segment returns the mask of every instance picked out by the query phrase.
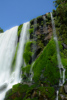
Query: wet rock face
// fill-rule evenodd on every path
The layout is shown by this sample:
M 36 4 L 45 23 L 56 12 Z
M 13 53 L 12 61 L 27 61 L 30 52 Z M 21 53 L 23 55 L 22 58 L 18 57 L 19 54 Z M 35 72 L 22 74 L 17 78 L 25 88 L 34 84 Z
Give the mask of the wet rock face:
M 63 49 L 67 49 L 67 45 L 63 43 L 62 42 Z
M 64 90 L 67 95 L 67 85 L 64 85 Z
M 34 60 L 38 57 L 39 54 L 40 54 L 40 52 L 43 50 L 44 46 L 46 46 L 52 37 L 52 27 L 51 24 L 49 25 L 46 24 L 46 19 L 45 19 L 45 23 L 43 17 L 41 16 L 41 18 L 37 18 L 37 25 L 36 25 L 36 31 L 34 27 L 34 20 L 31 21 L 31 23 L 30 23 L 30 32 L 31 32 L 30 37 L 31 40 L 36 41 L 36 49 L 35 52 L 33 56 L 35 56 L 36 55 L 35 59 Z M 32 32 L 31 30 L 33 30 Z M 48 18 L 46 17 L 46 18 Z M 41 22 L 43 22 L 41 23 Z M 43 24 L 42 23 L 43 23 Z M 32 47 L 32 46 L 31 47 Z
M 64 95 L 60 94 L 60 100 L 67 100 L 67 97 Z
M 66 84 L 62 86 L 61 85 L 59 92 L 59 100 L 67 100 L 67 84 Z
M 5 83 L 1 86 L 0 87 L 0 92 L 1 92 L 7 88 L 7 83 Z

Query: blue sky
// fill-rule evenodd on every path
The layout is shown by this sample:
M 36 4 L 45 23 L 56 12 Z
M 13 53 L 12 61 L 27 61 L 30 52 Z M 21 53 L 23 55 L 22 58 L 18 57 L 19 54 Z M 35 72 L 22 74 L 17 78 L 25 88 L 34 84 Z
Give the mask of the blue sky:
M 31 20 L 32 19 L 44 14 L 48 12 L 49 12 L 53 11 L 51 10 L 55 8 L 54 7 L 53 1 L 55 0 L 0 0 L 0 27 L 5 31 L 13 27 L 14 26 L 19 25 L 23 23 Z

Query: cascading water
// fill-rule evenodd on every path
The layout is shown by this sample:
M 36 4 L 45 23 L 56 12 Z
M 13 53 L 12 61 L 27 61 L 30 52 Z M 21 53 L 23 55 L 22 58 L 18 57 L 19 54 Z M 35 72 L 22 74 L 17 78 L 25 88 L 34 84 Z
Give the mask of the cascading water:
M 20 69 L 23 62 L 23 56 L 22 58 L 24 49 L 24 45 L 26 42 L 26 38 L 29 27 L 30 23 L 28 22 L 26 23 L 24 23 L 23 26 L 20 38 L 19 47 L 17 55 L 16 64 L 15 71 L 16 73 L 15 78 L 16 80 L 14 81 L 19 81 L 17 82 L 21 81 L 20 73 Z M 20 77 L 20 81 L 19 79 Z M 20 59 L 20 60 L 19 61 L 19 59 Z M 16 79 L 16 77 L 17 77 L 17 78 Z
M 16 47 L 17 39 L 17 34 L 18 26 L 15 27 L 7 31 L 0 36 L 0 100 L 3 100 L 6 92 L 11 86 L 12 85 L 11 81 L 11 77 L 10 73 L 11 71 L 11 67 L 12 59 L 13 59 Z
M 56 93 L 57 95 L 56 96 L 56 100 L 58 100 L 58 96 L 59 92 L 57 89 Z
M 57 55 L 58 65 L 60 71 L 60 75 L 59 86 L 62 86 L 64 84 L 65 80 L 65 70 L 63 66 L 61 61 L 60 52 L 59 48 L 58 41 L 57 37 L 56 32 L 54 21 L 52 14 L 51 12 L 51 16 L 52 24 L 53 32 L 54 40 L 56 44 Z M 58 100 L 58 92 L 60 91 L 57 91 L 57 95 L 56 100 Z
M 13 85 L 19 83 L 21 81 L 21 77 L 19 76 L 21 76 L 20 71 L 21 65 L 23 61 L 23 56 L 22 58 L 24 47 L 24 45 L 26 41 L 26 39 L 25 39 L 27 34 L 27 30 L 29 27 L 29 22 L 25 23 L 24 22 L 23 27 L 21 33 L 19 44 L 19 48 L 18 50 L 16 62 L 15 69 L 12 73 L 11 71 L 12 63 L 16 49 L 17 43 L 17 36 L 18 26 L 14 27 L 13 28 L 9 30 L 4 33 L 0 34 L 0 100 L 4 100 L 5 95 L 7 91 L 11 88 L 12 88 Z

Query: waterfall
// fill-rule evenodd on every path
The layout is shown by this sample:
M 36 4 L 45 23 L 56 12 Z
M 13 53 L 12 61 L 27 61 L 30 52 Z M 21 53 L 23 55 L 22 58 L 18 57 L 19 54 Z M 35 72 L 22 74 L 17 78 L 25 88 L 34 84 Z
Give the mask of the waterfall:
M 17 55 L 16 62 L 15 73 L 16 73 L 15 77 L 16 81 L 15 79 L 15 82 L 20 82 L 21 80 L 20 73 L 20 69 L 23 62 L 23 58 L 22 55 L 23 57 L 24 46 L 26 42 L 27 39 L 26 38 L 28 31 L 30 23 L 28 22 L 26 23 L 24 23 L 22 29 L 19 43 L 19 47 Z M 17 77 L 18 78 L 16 78 L 16 77 Z M 20 79 L 20 80 L 19 81 L 19 79 Z
M 12 88 L 13 85 L 19 83 L 21 80 L 21 73 L 20 75 L 21 66 L 23 62 L 23 55 L 24 47 L 25 43 L 28 38 L 27 36 L 28 30 L 26 29 L 29 29 L 29 22 L 25 23 L 24 22 L 22 29 L 20 37 L 19 46 L 17 54 L 16 63 L 15 68 L 13 72 L 11 72 L 12 62 L 15 54 L 17 43 L 17 38 L 18 40 L 17 34 L 18 30 L 18 26 L 14 27 L 9 30 L 8 30 L 5 32 L 1 34 L 0 35 L 0 100 L 4 100 L 5 95 L 7 91 L 11 88 Z
M 59 92 L 57 89 L 56 95 L 57 93 L 56 100 L 58 100 L 58 96 Z
M 54 20 L 51 12 L 52 28 L 53 28 L 53 37 L 54 37 L 54 40 L 56 44 L 56 50 L 57 50 L 57 60 L 58 60 L 58 67 L 60 71 L 60 80 L 59 80 L 59 86 L 62 86 L 64 83 L 65 82 L 65 70 L 62 64 L 62 62 L 61 63 L 60 50 L 59 50 L 58 39 L 57 40 L 56 29 L 55 28 Z M 58 100 L 58 97 L 57 98 L 56 100 Z M 57 94 L 58 94 L 58 91 L 57 91 Z M 58 95 L 57 95 L 58 96 Z
M 10 72 L 11 74 L 11 66 L 15 51 L 16 47 L 17 39 L 17 34 L 18 26 L 15 26 L 17 27 L 13 27 L 12 29 L 6 31 L 6 32 L 1 34 L 0 37 L 0 100 L 3 100 L 6 92 L 10 87 L 12 85 L 11 81 L 11 77 L 12 79 Z

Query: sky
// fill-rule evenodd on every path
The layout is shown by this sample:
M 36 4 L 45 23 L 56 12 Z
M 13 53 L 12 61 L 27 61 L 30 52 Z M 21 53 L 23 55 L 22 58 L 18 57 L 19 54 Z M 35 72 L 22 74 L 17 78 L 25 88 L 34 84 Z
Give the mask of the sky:
M 15 26 L 18 26 L 23 23 L 31 20 L 32 19 L 44 14 L 48 12 L 52 12 L 53 9 L 55 9 L 53 2 L 55 0 L 0 0 L 0 27 L 5 31 Z

